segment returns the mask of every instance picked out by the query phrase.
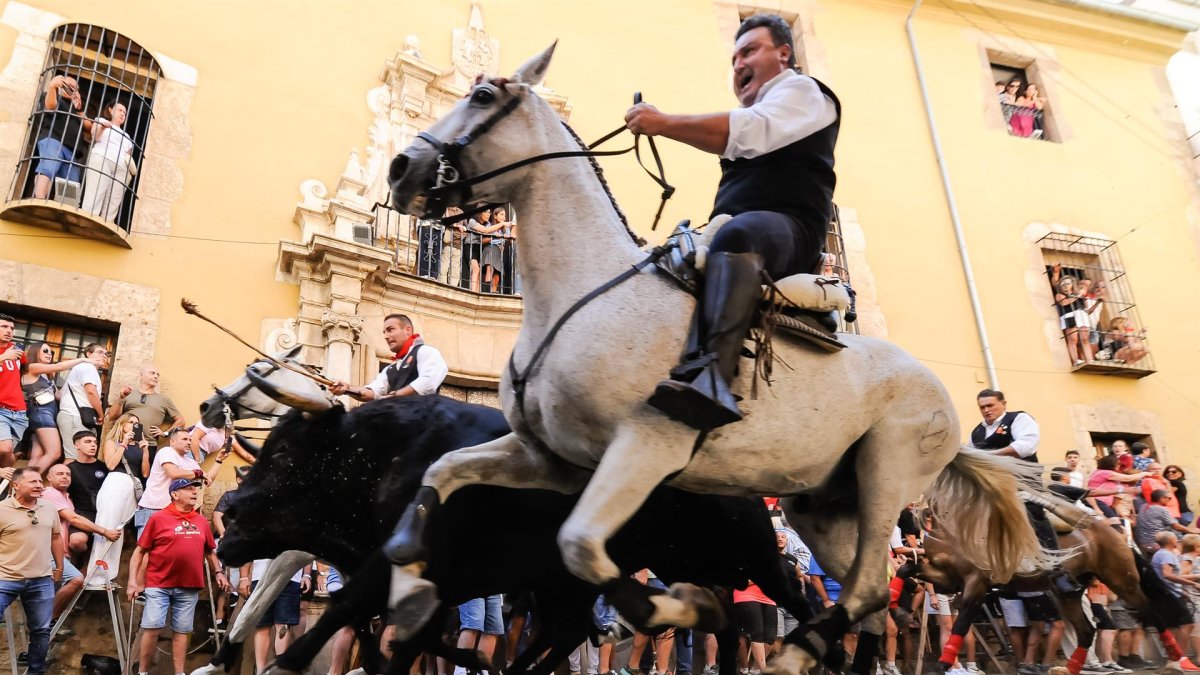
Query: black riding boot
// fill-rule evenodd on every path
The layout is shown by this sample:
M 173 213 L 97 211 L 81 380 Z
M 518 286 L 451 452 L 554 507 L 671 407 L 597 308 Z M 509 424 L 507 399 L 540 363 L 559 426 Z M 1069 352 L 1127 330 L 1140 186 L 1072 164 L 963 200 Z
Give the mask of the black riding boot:
M 722 252 L 709 255 L 705 273 L 704 294 L 700 310 L 700 321 L 694 322 L 688 346 L 700 346 L 700 354 L 686 353 L 684 363 L 672 370 L 671 379 L 660 381 L 648 403 L 673 418 L 703 432 L 742 419 L 737 400 L 728 388 L 736 372 L 747 331 L 762 296 L 761 283 L 762 257 L 754 253 L 731 253 Z

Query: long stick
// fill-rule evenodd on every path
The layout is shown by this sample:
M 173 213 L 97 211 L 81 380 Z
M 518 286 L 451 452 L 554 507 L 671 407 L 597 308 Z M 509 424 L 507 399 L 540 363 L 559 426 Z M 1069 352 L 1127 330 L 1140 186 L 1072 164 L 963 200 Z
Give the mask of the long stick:
M 332 386 L 335 382 L 304 369 L 278 359 L 260 350 L 220 324 L 200 313 L 195 304 L 184 298 L 181 302 L 181 306 L 186 313 L 193 315 L 211 324 L 232 337 L 265 359 L 280 367 L 293 371 L 326 386 Z

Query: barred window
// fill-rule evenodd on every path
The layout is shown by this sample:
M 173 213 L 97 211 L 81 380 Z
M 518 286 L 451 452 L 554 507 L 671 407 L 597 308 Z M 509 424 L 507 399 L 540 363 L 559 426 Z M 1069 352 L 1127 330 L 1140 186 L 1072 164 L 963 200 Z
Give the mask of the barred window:
M 52 30 L 37 95 L 10 190 L 10 200 L 34 200 L 57 210 L 59 218 L 78 216 L 102 222 L 128 232 L 136 204 L 139 167 L 144 154 L 156 86 L 163 72 L 152 56 L 137 43 L 109 29 L 83 24 L 67 24 Z M 34 217 L 53 220 L 56 215 L 43 209 Z
M 1046 274 L 1058 322 L 1074 370 L 1142 378 L 1156 371 L 1146 329 L 1139 316 L 1130 281 L 1114 241 L 1093 237 L 1051 232 L 1038 241 L 1044 257 Z
M 53 353 L 53 363 L 83 357 L 86 346 L 95 343 L 102 344 L 115 359 L 119 326 L 108 322 L 56 313 L 51 313 L 33 308 L 0 303 L 0 312 L 15 317 L 14 342 L 23 346 L 26 351 L 32 351 L 35 346 L 41 343 L 48 345 Z M 103 368 L 100 372 L 102 384 L 102 395 L 108 395 L 111 371 Z M 63 383 L 69 371 L 62 371 L 55 376 L 59 386 Z M 29 357 L 31 361 L 35 359 L 35 355 L 30 352 Z

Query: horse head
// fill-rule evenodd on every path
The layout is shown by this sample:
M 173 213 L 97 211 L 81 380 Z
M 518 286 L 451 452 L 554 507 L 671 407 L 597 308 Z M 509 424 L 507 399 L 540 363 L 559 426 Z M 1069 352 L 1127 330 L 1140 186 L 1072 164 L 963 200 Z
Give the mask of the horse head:
M 478 182 L 476 178 L 548 150 L 554 138 L 538 128 L 557 128 L 559 119 L 550 106 L 533 92 L 533 87 L 543 81 L 555 48 L 551 46 L 526 62 L 510 78 L 478 79 L 468 96 L 417 138 L 410 146 L 392 160 L 389 173 L 392 203 L 397 210 L 421 217 L 440 217 L 446 207 L 483 201 L 495 203 L 507 201 L 527 169 L 518 167 Z
M 263 358 L 248 365 L 245 373 L 224 387 L 215 389 L 215 393 L 200 404 L 201 423 L 211 428 L 225 426 L 224 407 L 228 404 L 235 419 L 255 418 L 274 421 L 290 410 L 292 406 L 273 398 L 253 382 L 247 373 L 252 372 L 278 389 L 316 398 L 326 398 L 327 394 L 312 380 L 290 370 L 278 367 Z M 297 363 L 295 359 L 301 348 L 297 346 L 275 354 L 275 359 Z

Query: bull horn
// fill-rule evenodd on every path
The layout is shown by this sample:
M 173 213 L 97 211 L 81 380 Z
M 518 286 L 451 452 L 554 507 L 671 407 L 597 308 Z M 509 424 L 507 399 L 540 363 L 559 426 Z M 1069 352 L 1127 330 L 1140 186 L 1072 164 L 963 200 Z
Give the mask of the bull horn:
M 234 436 L 243 449 L 244 449 L 253 457 L 258 458 L 261 454 L 262 450 L 261 446 L 253 442 L 246 437 L 239 433 L 235 433 Z
M 246 368 L 246 374 L 252 384 L 265 394 L 277 402 L 308 413 L 322 413 L 332 408 L 333 403 L 324 398 L 281 389 L 260 375 L 251 368 Z

